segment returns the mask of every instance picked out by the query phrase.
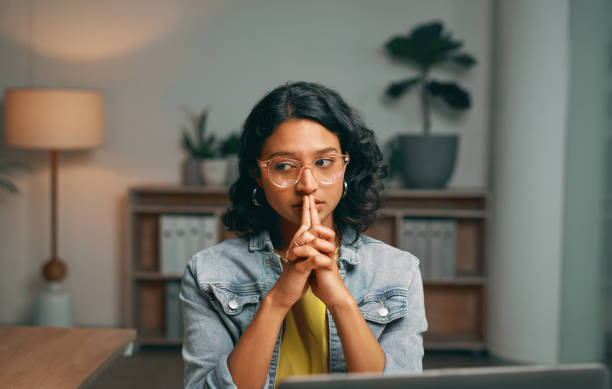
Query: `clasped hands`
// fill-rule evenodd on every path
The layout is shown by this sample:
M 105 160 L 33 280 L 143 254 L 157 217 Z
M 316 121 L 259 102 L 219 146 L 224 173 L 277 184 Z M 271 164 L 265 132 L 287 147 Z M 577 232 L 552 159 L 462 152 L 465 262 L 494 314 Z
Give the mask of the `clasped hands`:
M 342 279 L 335 259 L 336 243 L 336 235 L 334 230 L 322 225 L 316 207 L 313 196 L 307 195 L 303 199 L 301 224 L 284 253 L 284 257 L 288 262 L 275 286 L 275 301 L 286 310 L 292 307 L 306 292 L 309 286 L 317 297 L 330 309 L 341 304 L 349 302 L 352 298 Z

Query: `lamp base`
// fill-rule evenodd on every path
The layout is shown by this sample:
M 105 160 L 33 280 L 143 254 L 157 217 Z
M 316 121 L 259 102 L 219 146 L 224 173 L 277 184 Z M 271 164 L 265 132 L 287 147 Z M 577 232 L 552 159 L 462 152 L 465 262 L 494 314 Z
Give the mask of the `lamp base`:
M 72 326 L 72 305 L 73 307 L 72 297 L 66 292 L 62 290 L 61 283 L 57 282 L 50 282 L 47 290 L 39 294 L 36 299 L 34 325 L 54 327 L 68 327 Z
M 67 276 L 67 267 L 65 263 L 61 259 L 56 257 L 52 257 L 49 261 L 46 262 L 43 268 L 43 275 L 47 281 L 60 281 Z

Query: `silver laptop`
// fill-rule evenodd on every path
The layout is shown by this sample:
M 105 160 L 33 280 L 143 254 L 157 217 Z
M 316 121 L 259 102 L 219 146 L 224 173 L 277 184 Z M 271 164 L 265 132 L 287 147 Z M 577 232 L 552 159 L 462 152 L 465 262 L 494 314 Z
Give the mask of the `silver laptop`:
M 280 383 L 278 389 L 397 389 L 537 389 L 553 388 L 558 389 L 608 389 L 608 370 L 603 364 L 591 363 L 587 364 L 572 364 L 553 366 L 514 366 L 425 370 L 422 376 L 389 376 L 362 374 L 341 374 L 301 377 L 292 377 Z

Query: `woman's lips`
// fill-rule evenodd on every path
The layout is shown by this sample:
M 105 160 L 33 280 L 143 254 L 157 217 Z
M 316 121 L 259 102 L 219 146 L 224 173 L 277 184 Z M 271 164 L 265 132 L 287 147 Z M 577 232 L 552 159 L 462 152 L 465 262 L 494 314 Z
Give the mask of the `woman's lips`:
M 325 202 L 321 201 L 316 201 L 315 204 L 317 211 L 320 211 L 324 206 Z M 298 210 L 301 210 L 303 204 L 301 203 L 291 206 L 294 208 Z

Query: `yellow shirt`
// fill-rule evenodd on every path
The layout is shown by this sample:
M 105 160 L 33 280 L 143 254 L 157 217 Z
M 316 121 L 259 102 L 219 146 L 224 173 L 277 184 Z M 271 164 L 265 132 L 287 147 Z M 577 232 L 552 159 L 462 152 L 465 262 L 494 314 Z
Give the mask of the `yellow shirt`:
M 290 310 L 284 320 L 284 330 L 280 346 L 280 351 L 277 370 L 276 385 L 284 379 L 290 376 L 301 375 L 324 374 L 329 372 L 328 363 L 328 335 L 325 304 L 308 288 L 305 294 Z
M 324 374 L 329 373 L 328 336 L 327 312 L 325 304 L 313 293 L 309 287 L 304 295 L 289 311 L 284 321 L 284 329 L 281 341 L 276 380 L 276 385 L 289 376 L 301 375 Z M 339 257 L 339 250 L 336 250 L 335 257 Z

